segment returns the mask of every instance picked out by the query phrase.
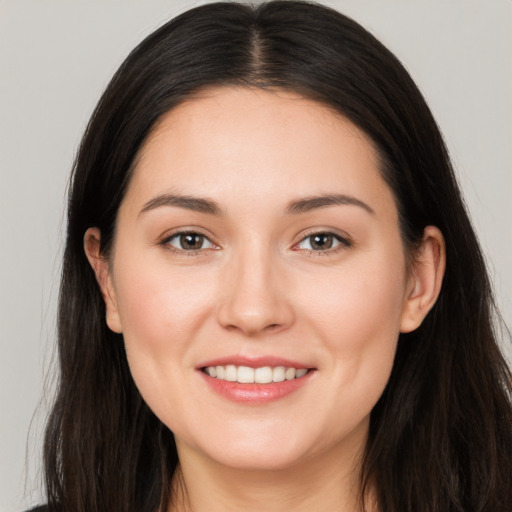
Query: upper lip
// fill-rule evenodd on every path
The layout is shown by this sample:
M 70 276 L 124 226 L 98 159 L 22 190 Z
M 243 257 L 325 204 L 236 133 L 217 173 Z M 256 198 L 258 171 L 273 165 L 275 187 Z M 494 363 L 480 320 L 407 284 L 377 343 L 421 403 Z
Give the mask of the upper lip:
M 203 362 L 196 367 L 199 369 L 214 366 L 224 366 L 228 365 L 243 366 L 254 368 L 259 368 L 268 366 L 273 367 L 281 366 L 298 369 L 309 369 L 313 367 L 307 364 L 275 356 L 250 356 L 234 355 L 217 358 Z

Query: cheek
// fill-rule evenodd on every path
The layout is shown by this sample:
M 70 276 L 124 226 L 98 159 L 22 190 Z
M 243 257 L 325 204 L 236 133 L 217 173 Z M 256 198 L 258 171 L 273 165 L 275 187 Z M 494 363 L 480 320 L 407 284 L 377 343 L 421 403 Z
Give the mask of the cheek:
M 123 335 L 128 362 L 132 376 L 139 391 L 148 405 L 163 422 L 171 426 L 172 411 L 178 408 L 185 411 L 187 404 L 181 402 L 186 393 L 186 370 L 194 365 L 189 361 L 188 352 L 210 308 L 213 291 L 203 284 L 209 281 L 201 279 L 200 274 L 156 263 L 140 265 L 127 262 L 123 268 L 118 264 L 119 277 L 116 281 L 116 295 L 123 331 Z M 137 268 L 137 271 L 127 272 L 128 268 Z
M 314 294 L 310 294 L 307 303 L 303 301 L 304 316 L 309 319 L 311 326 L 320 336 L 319 343 L 328 348 L 331 357 L 328 365 L 341 387 L 354 390 L 351 396 L 360 398 L 365 394 L 370 401 L 376 401 L 385 387 L 391 371 L 398 337 L 405 290 L 405 271 L 399 256 L 397 260 L 385 259 L 373 261 L 369 260 L 361 260 L 361 264 L 353 265 L 326 273 L 325 278 L 317 275 L 317 279 L 306 284 L 308 289 L 317 290 Z M 324 286 L 321 293 L 322 281 Z
M 129 366 L 135 382 L 145 400 L 158 415 L 166 415 L 164 411 L 175 406 L 175 401 L 180 393 L 168 393 L 169 388 L 179 390 L 183 383 L 182 374 L 185 368 L 193 366 L 192 362 L 187 359 L 188 349 L 193 343 L 204 319 L 208 314 L 211 303 L 212 290 L 205 286 L 208 280 L 201 279 L 199 273 L 188 272 L 181 269 L 172 269 L 169 265 L 155 264 L 129 265 L 138 270 L 134 272 L 126 272 L 119 268 L 119 278 L 116 283 L 116 293 L 123 331 L 124 342 Z
M 385 332 L 388 327 L 394 326 L 398 334 L 398 325 L 403 305 L 405 289 L 405 273 L 403 265 L 381 262 L 373 262 L 368 259 L 357 263 L 357 265 L 348 265 L 335 270 L 329 269 L 321 273 L 312 274 L 307 280 L 303 280 L 301 295 L 303 306 L 307 305 L 312 317 L 319 319 L 322 325 L 340 335 L 344 333 L 362 333 L 353 339 L 361 338 L 363 333 L 375 329 Z
M 125 279 L 117 281 L 116 288 L 116 295 L 125 338 L 131 339 L 136 343 L 150 346 L 155 350 L 169 348 L 169 341 L 175 341 L 184 340 L 191 335 L 191 331 L 211 301 L 211 292 L 205 284 L 208 280 L 201 282 L 201 278 L 197 273 L 192 275 L 179 269 L 171 271 L 167 268 L 160 268 L 156 265 L 145 265 L 138 266 L 137 272 L 124 272 Z

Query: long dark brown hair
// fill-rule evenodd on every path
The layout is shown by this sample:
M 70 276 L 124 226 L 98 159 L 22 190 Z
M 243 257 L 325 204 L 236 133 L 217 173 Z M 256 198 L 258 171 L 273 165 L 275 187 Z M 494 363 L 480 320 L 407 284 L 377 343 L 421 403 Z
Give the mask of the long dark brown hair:
M 106 89 L 88 125 L 73 168 L 68 207 L 68 226 L 61 285 L 58 324 L 60 376 L 58 392 L 47 428 L 44 453 L 49 511 L 82 512 L 155 512 L 171 499 L 170 483 L 178 462 L 173 435 L 142 400 L 128 369 L 122 336 L 109 331 L 105 322 L 105 306 L 83 249 L 84 232 L 93 225 L 101 230 L 101 250 L 107 257 L 114 238 L 117 212 L 129 183 L 139 149 L 160 117 L 203 87 L 225 85 L 289 90 L 332 107 L 354 123 L 372 139 L 380 155 L 382 175 L 394 193 L 405 248 L 414 248 L 427 225 L 435 225 L 445 234 L 447 257 L 446 273 L 438 301 L 421 326 L 412 333 L 400 335 L 394 366 L 388 385 L 371 414 L 369 435 L 361 471 L 361 495 L 371 488 L 382 512 L 512 512 L 512 377 L 497 343 L 495 306 L 483 257 L 460 195 L 442 136 L 419 90 L 395 56 L 356 22 L 329 8 L 305 2 L 273 1 L 254 6 L 232 3 L 209 4 L 187 11 L 151 34 L 128 56 Z

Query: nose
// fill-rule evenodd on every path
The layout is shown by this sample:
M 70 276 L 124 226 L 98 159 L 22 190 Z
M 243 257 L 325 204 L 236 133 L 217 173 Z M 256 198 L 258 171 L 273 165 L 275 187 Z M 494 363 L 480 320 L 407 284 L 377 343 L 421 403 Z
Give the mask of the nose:
M 217 309 L 219 323 L 228 330 L 239 331 L 248 336 L 254 337 L 264 333 L 276 333 L 287 329 L 294 321 L 294 311 L 291 303 L 288 299 L 289 293 L 284 274 L 277 266 L 270 255 L 263 254 L 263 251 L 254 250 L 235 256 L 225 270 L 222 279 L 223 294 Z

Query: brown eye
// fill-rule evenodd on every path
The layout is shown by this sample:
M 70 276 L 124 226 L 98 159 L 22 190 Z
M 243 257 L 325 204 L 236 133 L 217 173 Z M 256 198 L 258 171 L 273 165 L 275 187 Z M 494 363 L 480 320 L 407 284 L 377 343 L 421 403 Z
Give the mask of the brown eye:
M 319 252 L 331 250 L 343 245 L 347 247 L 351 245 L 349 241 L 333 233 L 326 232 L 324 233 L 316 233 L 308 236 L 301 241 L 297 246 L 300 249 Z
M 214 244 L 205 236 L 199 233 L 189 232 L 185 233 L 178 233 L 174 235 L 165 241 L 165 243 L 170 245 L 174 248 L 178 250 L 187 251 L 196 251 L 204 249 L 209 249 L 214 247 Z
M 314 250 L 323 250 L 332 248 L 334 240 L 333 239 L 333 235 L 329 234 L 325 234 L 316 234 L 311 236 L 310 239 L 311 248 Z
M 193 233 L 195 234 L 182 234 L 179 238 L 181 247 L 186 250 L 197 250 L 201 248 L 203 244 L 204 237 L 201 235 Z

